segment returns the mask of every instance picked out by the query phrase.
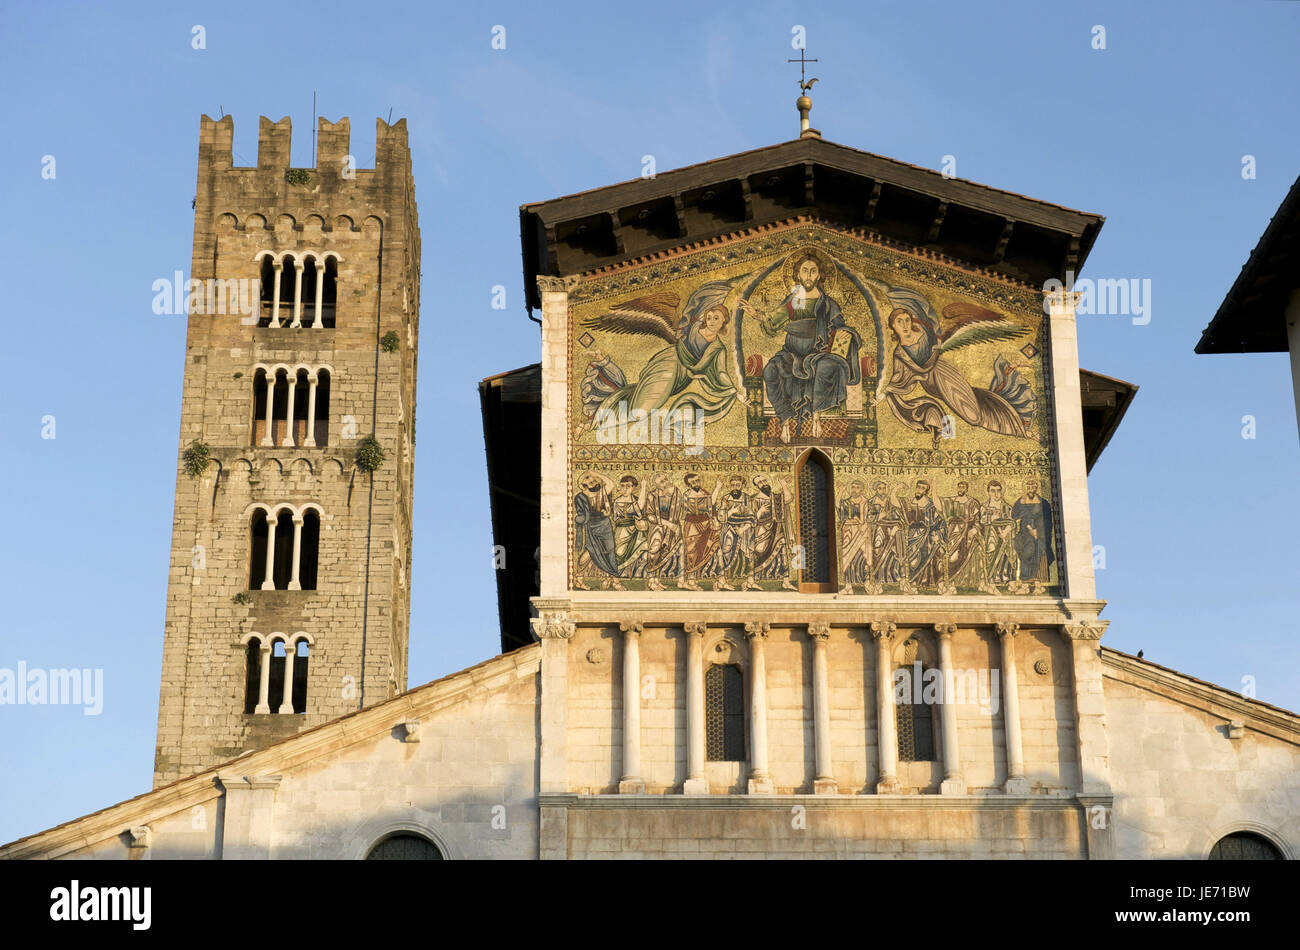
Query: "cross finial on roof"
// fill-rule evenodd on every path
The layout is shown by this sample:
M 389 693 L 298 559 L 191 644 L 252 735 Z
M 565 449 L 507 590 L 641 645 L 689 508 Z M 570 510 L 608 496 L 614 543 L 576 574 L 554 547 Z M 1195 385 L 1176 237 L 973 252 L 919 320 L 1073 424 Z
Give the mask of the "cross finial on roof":
M 809 118 L 812 103 L 809 94 L 814 83 L 820 81 L 815 77 L 811 79 L 806 79 L 806 63 L 819 61 L 815 58 L 811 59 L 806 58 L 805 51 L 801 46 L 799 59 L 787 59 L 789 63 L 800 63 L 801 77 L 799 82 L 801 94 L 796 103 L 797 108 L 800 114 L 800 137 L 820 137 L 820 133 L 810 127 Z

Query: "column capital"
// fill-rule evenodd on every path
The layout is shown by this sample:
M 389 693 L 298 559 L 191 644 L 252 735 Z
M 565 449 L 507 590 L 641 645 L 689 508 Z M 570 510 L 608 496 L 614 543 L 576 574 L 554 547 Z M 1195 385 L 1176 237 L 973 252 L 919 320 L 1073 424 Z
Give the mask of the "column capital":
M 283 260 L 273 260 L 273 269 L 278 272 L 283 270 Z
M 994 626 L 999 637 L 1013 637 L 1017 635 L 1020 624 L 1010 621 L 997 621 Z
M 302 527 L 305 523 L 305 514 L 300 513 L 293 515 L 292 522 L 295 526 Z
M 707 623 L 690 621 L 683 624 L 684 632 L 689 636 L 703 638 L 707 632 L 708 628 Z
M 319 381 L 319 377 L 316 371 L 309 371 L 307 378 L 309 385 L 317 385 Z
M 870 627 L 873 637 L 878 640 L 882 640 L 886 641 L 892 639 L 897 627 L 896 621 L 891 620 L 870 621 Z
M 554 276 L 540 275 L 536 278 L 539 293 L 558 292 L 571 293 L 580 283 L 581 278 L 575 275 L 565 276 Z
M 278 520 L 278 513 L 268 511 L 265 517 L 268 527 L 277 524 Z
M 948 640 L 957 632 L 957 624 L 950 622 L 943 622 L 934 625 L 934 629 L 941 639 Z
M 1082 292 L 1067 289 L 1058 281 L 1052 282 L 1048 281 L 1054 285 L 1055 289 L 1045 289 L 1044 298 L 1048 305 L 1048 313 L 1053 316 L 1069 314 L 1073 316 L 1082 297 Z
M 554 639 L 570 640 L 576 631 L 576 624 L 569 620 L 565 614 L 557 614 L 555 615 L 545 615 L 531 620 L 534 634 L 539 640 Z
M 1071 641 L 1084 640 L 1100 640 L 1109 624 L 1109 621 L 1094 620 L 1076 623 L 1066 623 L 1061 626 L 1062 635 Z
M 765 639 L 769 636 L 770 625 L 767 621 L 748 621 L 743 625 L 748 639 Z
M 620 630 L 628 637 L 640 637 L 643 632 L 643 624 L 639 621 L 626 621 L 618 623 Z
M 294 266 L 297 271 L 301 272 L 305 270 L 305 262 L 301 260 L 294 260 Z
M 829 639 L 830 631 L 830 623 L 826 620 L 822 619 L 818 619 L 809 622 L 807 626 L 807 634 L 809 638 L 817 641 L 824 642 Z

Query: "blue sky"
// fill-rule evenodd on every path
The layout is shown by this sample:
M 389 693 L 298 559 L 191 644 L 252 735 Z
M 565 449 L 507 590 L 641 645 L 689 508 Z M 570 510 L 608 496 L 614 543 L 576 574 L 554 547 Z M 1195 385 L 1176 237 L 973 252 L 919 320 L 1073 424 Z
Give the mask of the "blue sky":
M 258 115 L 294 118 L 294 164 L 310 165 L 312 89 L 326 118 L 351 117 L 358 164 L 372 165 L 375 116 L 407 117 L 423 235 L 423 318 L 410 674 L 412 686 L 478 662 L 499 649 L 477 380 L 537 360 L 539 335 L 523 309 L 517 206 L 638 176 L 647 153 L 664 170 L 796 137 L 792 26 L 806 27 L 809 55 L 817 57 L 814 124 L 829 140 L 936 169 L 952 154 L 958 176 L 1107 216 L 1083 276 L 1150 279 L 1150 324 L 1108 315 L 1080 319 L 1082 365 L 1141 385 L 1135 404 L 1090 479 L 1095 542 L 1107 548 L 1097 585 L 1112 623 L 1104 643 L 1237 690 L 1249 675 L 1261 700 L 1300 710 L 1295 482 L 1300 456 L 1286 354 L 1195 357 L 1193 347 L 1300 168 L 1299 75 L 1300 3 L 858 3 L 454 4 L 35 4 L 0 8 L 0 111 L 8 145 L 0 151 L 5 346 L 0 351 L 0 496 L 9 503 L 0 555 L 7 620 L 0 638 L 0 666 L 103 668 L 104 712 L 94 717 L 70 707 L 0 706 L 0 842 L 146 792 L 151 782 L 184 347 L 184 318 L 153 314 L 151 282 L 190 267 L 199 115 L 234 115 L 236 164 L 255 163 Z M 508 310 L 490 308 L 492 286 L 507 286 Z M 506 49 L 491 49 L 493 26 L 506 27 Z M 191 48 L 193 26 L 205 27 L 206 50 Z M 1244 155 L 1254 155 L 1258 177 L 1242 179 Z M 41 438 L 44 416 L 56 417 L 56 439 Z M 1095 25 L 1106 27 L 1106 50 L 1091 47 Z M 1244 415 L 1255 417 L 1256 438 L 1241 438 Z M 41 177 L 44 155 L 55 157 L 55 178 Z

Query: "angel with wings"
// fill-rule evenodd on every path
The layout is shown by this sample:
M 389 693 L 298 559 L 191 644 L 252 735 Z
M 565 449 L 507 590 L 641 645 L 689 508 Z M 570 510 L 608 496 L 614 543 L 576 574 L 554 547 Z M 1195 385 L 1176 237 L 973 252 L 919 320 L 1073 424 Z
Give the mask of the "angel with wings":
M 887 322 L 896 342 L 892 355 L 892 373 L 882 375 L 875 402 L 887 401 L 895 416 L 907 427 L 919 432 L 932 431 L 936 447 L 942 432 L 952 433 L 945 408 L 969 424 L 1008 436 L 1029 437 L 1036 409 L 1033 391 L 1016 370 L 1001 354 L 994 361 L 992 380 L 987 388 L 974 387 L 946 356 L 955 350 L 973 344 L 1013 339 L 1029 331 L 1001 315 L 966 302 L 953 303 L 943 308 L 943 317 L 954 322 L 943 332 L 938 315 L 924 296 L 907 288 L 889 288 L 887 296 L 892 307 Z M 918 383 L 926 395 L 911 395 Z
M 604 372 L 591 387 L 584 382 L 583 409 L 599 423 L 608 413 L 661 412 L 666 420 L 681 420 L 686 412 L 694 413 L 688 422 L 697 425 L 723 418 L 737 399 L 747 405 L 741 374 L 734 364 L 734 356 L 723 340 L 731 315 L 724 301 L 733 288 L 744 276 L 704 283 L 691 294 L 678 317 L 679 296 L 671 292 L 656 293 L 619 304 L 600 316 L 585 320 L 583 326 L 612 333 L 658 336 L 668 345 L 649 358 L 636 381 L 630 383 L 616 366 Z M 598 379 L 608 380 L 602 387 Z

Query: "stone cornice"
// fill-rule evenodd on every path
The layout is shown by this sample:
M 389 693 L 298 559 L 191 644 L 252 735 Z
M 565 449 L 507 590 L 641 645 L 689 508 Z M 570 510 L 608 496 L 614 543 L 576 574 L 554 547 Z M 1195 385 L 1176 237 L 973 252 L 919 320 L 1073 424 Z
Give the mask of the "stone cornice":
M 389 736 L 394 726 L 409 718 L 427 716 L 485 690 L 500 688 L 523 678 L 535 677 L 540 669 L 541 649 L 535 643 L 411 690 L 395 698 L 323 724 L 262 749 L 82 817 L 0 846 L 0 860 L 26 858 L 57 858 L 118 836 L 132 827 L 150 824 L 220 797 L 224 793 L 217 783 L 220 775 L 256 776 L 258 781 L 272 775 L 286 773 L 318 757 L 372 739 L 379 740 Z
M 1293 745 L 1300 745 L 1300 715 L 1268 704 L 1246 698 L 1232 691 L 1118 652 L 1102 646 L 1100 653 L 1105 676 L 1223 719 L 1225 725 L 1234 720 L 1241 720 L 1247 729 Z
M 776 794 L 757 796 L 737 794 L 684 795 L 674 794 L 631 794 L 580 795 L 571 792 L 539 795 L 539 806 L 573 809 L 664 809 L 713 810 L 778 809 L 788 814 L 792 805 L 802 805 L 811 808 L 831 808 L 876 810 L 913 809 L 955 812 L 970 810 L 1017 810 L 1027 808 L 1042 810 L 1078 810 L 1082 803 L 1073 792 L 1062 790 L 1060 794 L 1019 796 L 999 792 L 958 796 L 903 794 L 814 795 L 810 794 Z
M 539 293 L 561 292 L 570 293 L 578 286 L 582 278 L 576 275 L 562 276 L 549 276 L 541 275 L 536 278 Z

